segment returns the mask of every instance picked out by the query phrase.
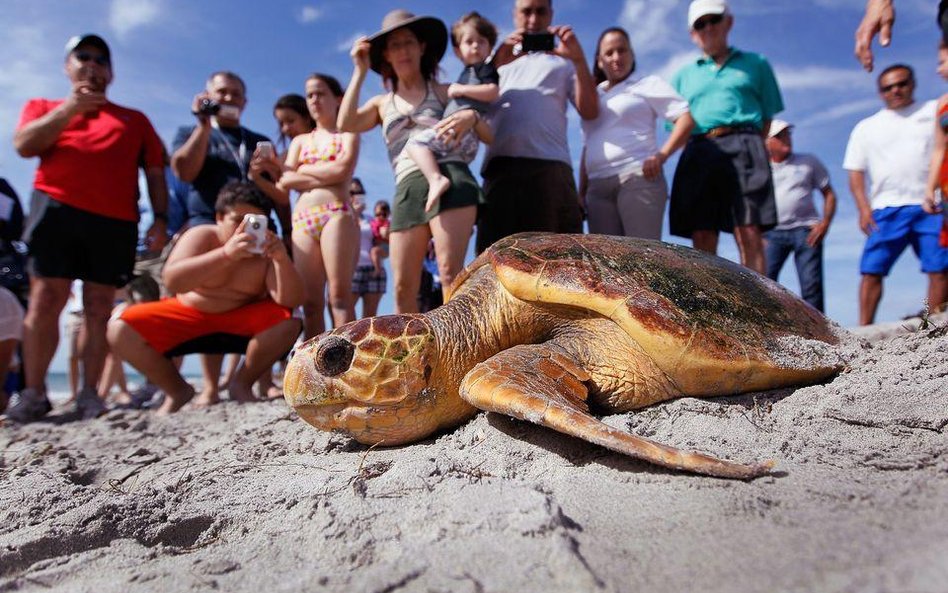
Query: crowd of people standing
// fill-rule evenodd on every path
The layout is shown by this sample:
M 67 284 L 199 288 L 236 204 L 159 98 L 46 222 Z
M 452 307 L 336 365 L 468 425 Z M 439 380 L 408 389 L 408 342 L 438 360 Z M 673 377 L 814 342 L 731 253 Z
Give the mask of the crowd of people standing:
M 589 59 L 571 26 L 554 24 L 552 0 L 513 0 L 513 31 L 499 42 L 496 26 L 476 12 L 465 14 L 449 30 L 440 19 L 393 9 L 375 34 L 357 39 L 351 50 L 353 69 L 347 87 L 328 74 L 313 73 L 302 82 L 303 95 L 285 94 L 272 107 L 281 134 L 277 144 L 240 124 L 248 89 L 238 73 L 214 71 L 192 101 L 193 122 L 179 129 L 168 154 L 144 113 L 110 103 L 105 94 L 112 79 L 112 52 L 98 35 L 76 36 L 66 46 L 66 72 L 73 89 L 64 100 L 34 99 L 24 108 L 14 142 L 21 156 L 41 158 L 23 238 L 29 245 L 32 280 L 22 333 L 24 379 L 6 413 L 15 422 L 37 421 L 51 410 L 44 379 L 58 342 L 58 320 L 74 280 L 83 280 L 83 315 L 79 343 L 82 377 L 76 410 L 87 419 L 107 410 L 97 388 L 110 345 L 166 395 L 161 412 L 218 402 L 223 353 L 245 355 L 224 386 L 234 400 L 254 400 L 253 384 L 290 350 L 300 331 L 306 339 L 324 331 L 327 305 L 333 327 L 356 319 L 355 303 L 361 299 L 363 315 L 374 315 L 387 284 L 382 259 L 389 258 L 396 313 L 419 312 L 419 292 L 426 269 L 446 289 L 462 269 L 472 237 L 479 253 L 499 239 L 521 231 L 582 233 L 584 217 L 591 232 L 658 240 L 667 207 L 671 233 L 691 240 L 695 248 L 716 254 L 721 231 L 734 235 L 742 265 L 776 279 L 788 254 L 794 254 L 804 299 L 823 310 L 821 246 L 835 213 L 836 196 L 819 158 L 792 150 L 791 124 L 775 118 L 785 107 L 776 78 L 765 56 L 733 47 L 727 39 L 736 19 L 725 0 L 692 0 L 687 15 L 688 31 L 701 55 L 668 80 L 638 73 L 629 34 L 617 26 L 604 30 Z M 932 308 L 948 300 L 948 246 L 939 245 L 940 220 L 934 190 L 946 176 L 928 175 L 944 156 L 945 136 L 932 104 L 914 102 L 914 72 L 897 64 L 878 76 L 885 109 L 854 129 L 844 164 L 868 239 L 861 267 L 860 322 L 872 323 L 886 273 L 908 244 L 920 255 Z M 136 273 L 138 170 L 144 171 L 154 221 L 144 237 L 147 251 L 163 254 L 159 279 L 166 298 L 129 306 L 110 319 L 116 291 Z M 395 193 L 368 218 L 365 186 L 355 177 L 361 137 L 380 127 L 395 180 Z M 582 121 L 584 144 L 577 184 L 566 139 L 570 104 Z M 177 356 L 201 353 L 204 390 L 198 394 L 180 374 Z M 440 82 L 436 74 L 449 45 L 464 67 L 457 83 Z M 363 99 L 361 94 L 370 70 L 380 76 L 387 92 Z M 678 150 L 682 151 L 669 191 L 662 166 Z M 469 167 L 483 142 L 486 146 L 480 185 Z M 664 119 L 670 133 L 659 147 L 656 127 Z M 812 200 L 817 190 L 824 196 L 822 215 Z M 169 224 L 174 203 L 181 226 Z M 167 168 L 176 184 L 169 197 Z

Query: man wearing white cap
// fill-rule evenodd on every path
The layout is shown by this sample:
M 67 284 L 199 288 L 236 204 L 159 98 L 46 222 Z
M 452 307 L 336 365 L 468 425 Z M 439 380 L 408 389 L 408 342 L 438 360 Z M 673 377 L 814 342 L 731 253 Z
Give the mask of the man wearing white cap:
M 793 152 L 791 130 L 793 126 L 786 121 L 775 119 L 771 123 L 766 146 L 770 157 L 778 217 L 778 225 L 765 234 L 765 247 L 768 277 L 776 281 L 789 254 L 793 254 L 803 299 L 820 311 L 824 311 L 822 245 L 836 209 L 836 195 L 830 184 L 830 177 L 824 165 L 813 155 Z M 823 216 L 819 215 L 813 199 L 813 190 L 819 190 L 824 197 Z
M 82 418 L 92 418 L 106 411 L 95 389 L 107 355 L 106 324 L 111 313 L 116 288 L 125 285 L 132 277 L 138 238 L 138 172 L 143 168 L 155 221 L 146 236 L 150 249 L 159 250 L 165 245 L 167 190 L 164 174 L 165 148 L 145 114 L 110 102 L 105 93 L 113 77 L 110 47 L 100 36 L 88 34 L 71 38 L 66 45 L 65 72 L 72 86 L 64 100 L 32 99 L 24 106 L 13 144 L 23 158 L 40 157 L 24 239 L 29 244 L 32 281 L 23 340 L 25 390 L 15 395 L 7 412 L 8 418 L 22 423 L 42 418 L 51 408 L 45 393 L 45 376 L 58 344 L 58 319 L 69 297 L 73 279 L 83 280 L 84 326 L 79 345 L 84 385 L 77 398 L 77 409 Z
M 784 108 L 773 70 L 763 56 L 729 46 L 727 36 L 735 20 L 724 0 L 695 0 L 689 5 L 688 21 L 691 37 L 703 55 L 677 72 L 671 81 L 673 86 L 688 102 L 696 125 L 676 168 L 670 200 L 670 230 L 673 235 L 691 238 L 696 249 L 716 254 L 719 231 L 733 232 L 742 264 L 762 274 L 766 271 L 762 233 L 777 223 L 771 174 L 764 143 L 771 119 Z

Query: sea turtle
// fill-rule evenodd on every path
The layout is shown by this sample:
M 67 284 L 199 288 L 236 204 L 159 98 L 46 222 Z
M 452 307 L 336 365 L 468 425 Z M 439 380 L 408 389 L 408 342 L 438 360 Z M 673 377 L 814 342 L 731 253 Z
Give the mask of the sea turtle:
M 319 429 L 344 431 L 361 443 L 391 445 L 412 442 L 461 423 L 483 409 L 531 421 L 626 454 L 664 466 L 724 477 L 749 478 L 766 473 L 774 462 L 743 465 L 669 447 L 606 425 L 590 415 L 590 408 L 611 413 L 628 411 L 680 396 L 710 396 L 748 392 L 816 382 L 833 375 L 840 367 L 838 326 L 778 284 L 732 262 L 696 250 L 657 241 L 606 236 L 523 233 L 498 241 L 468 266 L 454 282 L 448 303 L 426 314 L 387 315 L 355 321 L 312 339 L 298 347 L 285 371 L 284 398 L 303 419 Z

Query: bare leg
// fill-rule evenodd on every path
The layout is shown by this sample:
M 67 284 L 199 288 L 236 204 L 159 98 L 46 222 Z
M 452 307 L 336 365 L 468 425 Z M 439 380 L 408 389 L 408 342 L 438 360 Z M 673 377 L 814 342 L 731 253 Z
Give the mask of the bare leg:
M 372 317 L 377 315 L 379 303 L 384 293 L 367 293 L 362 296 L 362 317 Z
M 734 227 L 734 235 L 740 255 L 741 264 L 763 275 L 766 275 L 766 261 L 763 240 L 763 235 L 760 227 L 756 225 L 746 225 Z
M 421 282 L 422 263 L 426 253 L 430 234 L 429 227 L 421 224 L 406 230 L 392 232 L 390 236 L 390 258 L 393 278 L 395 302 L 395 313 L 418 313 L 418 294 Z
M 165 394 L 165 399 L 157 413 L 166 414 L 177 411 L 194 396 L 194 388 L 183 378 L 172 360 L 166 358 L 151 347 L 137 331 L 119 318 L 108 323 L 108 339 L 113 348 L 124 353 L 128 361 L 150 381 L 159 387 Z
M 290 349 L 301 329 L 298 319 L 287 319 L 254 336 L 250 341 L 243 361 L 229 387 L 231 398 L 242 402 L 257 401 L 252 391 L 252 385 L 254 381 L 265 370 L 271 368 L 275 361 Z
M 96 391 L 109 350 L 106 334 L 107 324 L 111 315 L 116 291 L 115 287 L 86 281 L 83 286 L 84 332 L 80 334 L 79 347 L 80 358 L 82 365 L 82 389 L 90 388 Z
M 23 356 L 25 387 L 45 391 L 45 378 L 51 361 L 57 348 L 59 339 L 59 317 L 68 299 L 72 281 L 68 279 L 33 277 L 31 283 L 29 305 L 24 321 Z
M 81 315 L 74 315 L 70 314 L 67 328 L 69 341 L 68 354 L 68 379 L 70 387 L 70 401 L 74 400 L 78 397 L 79 388 L 80 366 L 79 362 L 78 347 L 79 335 L 82 329 Z
M 860 286 L 859 295 L 859 321 L 860 325 L 868 325 L 874 322 L 876 311 L 882 296 L 883 288 L 883 281 L 882 276 L 871 274 L 863 274 Z
M 473 227 L 476 217 L 476 206 L 457 208 L 444 211 L 430 222 L 430 226 L 434 241 L 442 289 L 442 293 L 446 296 L 448 290 L 456 277 L 463 268 L 468 245 L 472 236 Z
M 697 230 L 692 233 L 693 248 L 703 251 L 716 256 L 719 235 L 717 231 Z
M 233 377 L 240 362 L 241 355 L 237 354 L 231 354 L 224 358 L 228 361 L 227 366 L 222 377 L 217 382 L 220 390 L 226 389 L 230 381 Z
M 385 251 L 382 247 L 377 245 L 372 247 L 370 250 L 370 258 L 374 268 L 376 277 L 381 276 L 382 272 L 382 263 L 385 256 Z
M 431 211 L 435 206 L 442 195 L 450 188 L 451 184 L 450 180 L 442 174 L 434 155 L 427 147 L 421 145 L 409 143 L 407 146 L 407 152 L 412 159 L 418 166 L 421 172 L 427 180 L 429 188 L 425 208 L 426 212 Z
M 0 413 L 6 408 L 8 401 L 8 395 L 3 389 L 13 356 L 19 342 L 14 338 L 4 340 L 0 341 Z
M 292 237 L 293 243 L 293 258 L 294 266 L 299 273 L 303 280 L 305 298 L 303 306 L 305 335 L 307 339 L 320 334 L 325 331 L 325 319 L 324 315 L 325 305 L 326 273 L 322 252 L 319 245 L 310 235 L 298 229 L 293 231 Z
M 327 256 L 323 259 L 326 275 L 333 327 L 338 327 L 343 324 L 355 320 L 354 298 L 352 292 L 352 279 L 359 256 L 360 232 L 357 221 L 351 216 L 336 216 L 325 225 L 320 240 L 320 251 Z
M 219 403 L 220 399 L 219 381 L 223 362 L 224 355 L 220 354 L 200 354 L 199 357 L 201 362 L 203 383 L 202 391 L 194 401 L 194 407 L 205 407 Z M 160 386 L 157 382 L 153 381 L 155 384 Z
M 940 311 L 942 306 L 948 301 L 948 272 L 942 272 L 940 273 L 929 273 L 928 302 L 930 312 L 936 312 Z

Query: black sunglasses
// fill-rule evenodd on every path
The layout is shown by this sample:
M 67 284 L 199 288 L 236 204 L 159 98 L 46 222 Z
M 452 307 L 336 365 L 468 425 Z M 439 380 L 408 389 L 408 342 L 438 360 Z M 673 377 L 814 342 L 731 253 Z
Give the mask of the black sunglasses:
M 350 191 L 350 195 L 352 196 L 363 195 L 363 196 L 367 194 L 366 193 L 365 191 Z
M 709 15 L 706 19 L 700 19 L 694 23 L 693 28 L 696 31 L 700 31 L 704 29 L 708 25 L 716 25 L 722 22 L 724 15 L 722 14 Z
M 94 55 L 88 52 L 82 51 L 74 53 L 77 60 L 84 63 L 90 61 L 90 60 L 101 66 L 108 66 L 110 62 L 109 58 L 103 55 Z
M 912 79 L 905 79 L 900 81 L 899 81 L 880 87 L 880 92 L 887 93 L 891 91 L 896 88 L 904 89 L 908 87 L 913 83 Z

